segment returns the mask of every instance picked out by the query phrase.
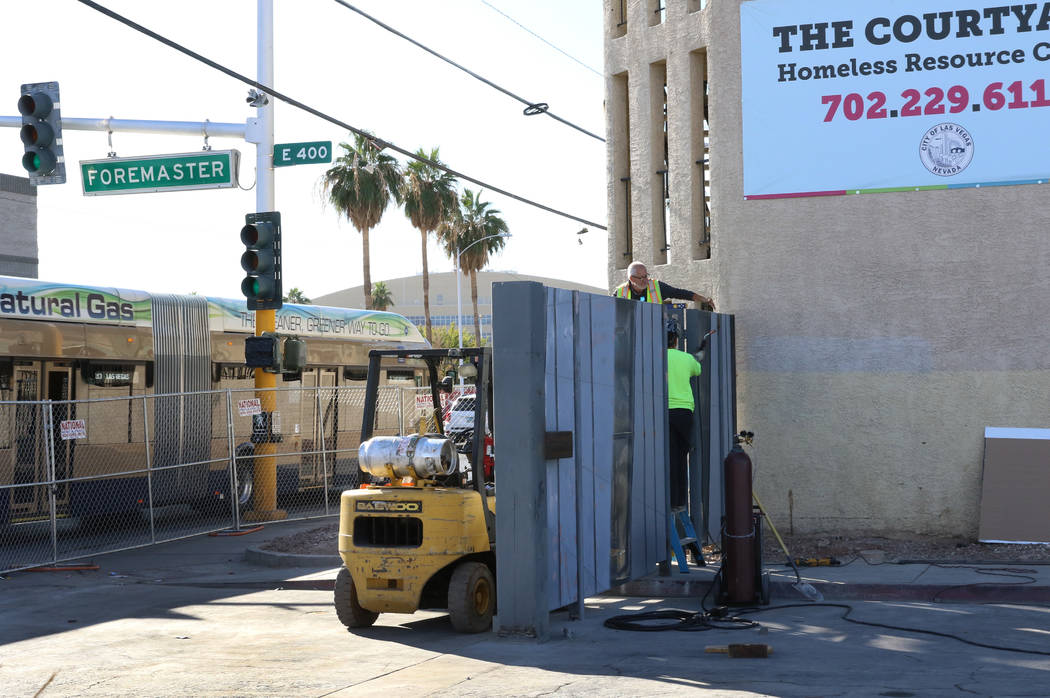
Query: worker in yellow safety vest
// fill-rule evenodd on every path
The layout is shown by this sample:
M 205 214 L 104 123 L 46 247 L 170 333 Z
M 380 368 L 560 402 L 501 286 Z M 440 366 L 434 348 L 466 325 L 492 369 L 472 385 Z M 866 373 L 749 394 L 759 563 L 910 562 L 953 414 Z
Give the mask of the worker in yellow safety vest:
M 626 298 L 656 303 L 662 303 L 670 299 L 691 300 L 699 304 L 704 309 L 713 311 L 715 307 L 713 299 L 701 295 L 689 290 L 677 288 L 668 284 L 649 277 L 644 263 L 635 260 L 628 267 L 627 271 L 628 277 L 627 281 L 616 288 L 612 295 L 618 298 Z

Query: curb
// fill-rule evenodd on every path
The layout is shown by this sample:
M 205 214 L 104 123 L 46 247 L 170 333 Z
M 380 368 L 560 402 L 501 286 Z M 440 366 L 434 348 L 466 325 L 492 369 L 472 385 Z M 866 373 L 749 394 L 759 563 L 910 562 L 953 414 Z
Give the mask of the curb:
M 808 582 L 829 601 L 844 600 L 885 601 L 914 601 L 948 603 L 1037 602 L 1050 602 L 1050 587 L 1042 586 L 991 583 L 983 582 L 953 585 L 817 582 Z M 632 597 L 699 598 L 707 594 L 711 578 L 682 579 L 678 578 L 644 578 L 631 581 L 613 588 L 606 593 Z M 769 593 L 771 599 L 786 601 L 808 601 L 794 586 L 792 582 L 770 580 Z
M 1050 587 L 1042 586 L 980 582 L 952 585 L 823 582 L 810 580 L 810 584 L 828 601 L 850 600 L 873 601 L 907 601 L 953 603 L 1050 602 Z M 604 593 L 629 597 L 700 598 L 707 594 L 711 581 L 710 577 L 676 575 L 669 577 L 650 577 L 634 580 L 612 588 Z M 244 560 L 249 563 L 274 568 L 329 568 L 343 566 L 339 555 L 304 555 L 263 550 L 257 546 L 245 549 Z M 808 601 L 789 581 L 769 580 L 769 598 L 781 601 Z
M 245 550 L 244 559 L 248 563 L 276 568 L 309 567 L 337 567 L 342 565 L 342 559 L 337 555 L 307 555 L 286 553 L 264 550 L 257 547 L 250 547 Z

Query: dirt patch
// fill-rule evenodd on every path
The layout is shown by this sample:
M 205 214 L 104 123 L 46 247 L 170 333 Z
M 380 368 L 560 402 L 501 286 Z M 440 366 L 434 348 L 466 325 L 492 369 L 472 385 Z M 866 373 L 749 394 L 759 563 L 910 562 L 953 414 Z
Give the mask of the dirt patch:
M 793 558 L 822 560 L 832 558 L 843 564 L 858 560 L 870 563 L 913 561 L 946 562 L 987 562 L 998 563 L 1021 562 L 1037 562 L 1050 563 L 1050 544 L 1018 544 L 984 543 L 958 538 L 915 537 L 911 538 L 892 538 L 873 536 L 860 536 L 817 534 L 805 534 L 781 535 Z M 763 540 L 763 555 L 766 562 L 786 561 L 786 557 L 773 533 L 766 527 Z
M 957 538 L 935 538 L 929 537 L 899 538 L 818 534 L 784 535 L 784 541 L 793 558 L 822 560 L 833 558 L 843 565 L 856 560 L 872 563 L 909 561 L 1017 563 L 1032 562 L 1050 563 L 1050 544 L 999 544 L 983 543 Z M 331 521 L 315 528 L 269 541 L 261 547 L 265 550 L 286 553 L 310 555 L 337 555 L 338 521 Z M 786 561 L 786 557 L 771 530 L 766 527 L 763 540 L 763 559 L 768 565 Z
M 339 525 L 337 519 L 313 529 L 303 531 L 287 536 L 273 539 L 260 546 L 263 550 L 285 553 L 309 555 L 338 555 L 337 542 L 337 537 Z

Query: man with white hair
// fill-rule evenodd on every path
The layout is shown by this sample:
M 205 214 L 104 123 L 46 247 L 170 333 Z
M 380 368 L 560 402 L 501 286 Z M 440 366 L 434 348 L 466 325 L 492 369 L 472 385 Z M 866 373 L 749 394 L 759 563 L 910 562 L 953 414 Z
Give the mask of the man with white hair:
M 619 298 L 627 298 L 656 303 L 661 303 L 670 299 L 691 300 L 699 304 L 702 309 L 714 311 L 715 307 L 713 299 L 701 295 L 689 290 L 677 288 L 648 276 L 646 265 L 639 261 L 634 261 L 627 268 L 628 279 L 615 290 L 612 295 Z

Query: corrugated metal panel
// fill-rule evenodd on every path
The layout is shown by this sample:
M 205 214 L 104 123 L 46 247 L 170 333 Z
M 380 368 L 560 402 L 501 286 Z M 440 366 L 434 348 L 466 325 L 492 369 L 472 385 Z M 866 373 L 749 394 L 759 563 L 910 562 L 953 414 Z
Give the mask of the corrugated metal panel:
M 665 307 L 543 287 L 525 281 L 494 286 L 496 324 L 494 346 L 499 496 L 498 547 L 499 628 L 543 634 L 547 626 L 546 611 L 562 607 L 621 582 L 653 573 L 657 563 L 667 559 L 668 460 Z M 720 462 L 734 429 L 731 317 L 723 316 L 721 336 L 709 351 L 701 397 L 701 426 L 714 434 L 703 447 L 705 478 L 694 476 L 696 499 L 717 500 L 716 524 L 721 518 L 721 468 L 712 468 L 715 458 Z M 545 460 L 528 438 L 542 440 L 542 434 L 522 434 L 523 424 L 541 413 L 544 431 L 573 431 L 574 457 Z M 520 348 L 528 346 L 543 354 L 538 357 Z
M 151 297 L 154 352 L 154 393 L 160 397 L 155 398 L 153 431 L 154 443 L 153 467 L 162 469 L 154 478 L 154 499 L 159 503 L 177 502 L 204 496 L 207 483 L 207 463 L 198 467 L 163 470 L 166 466 L 190 463 L 201 463 L 209 458 L 211 435 L 211 414 L 210 397 L 206 395 L 187 395 L 183 393 L 210 390 L 210 342 L 206 298 L 195 296 L 180 296 L 159 294 Z

